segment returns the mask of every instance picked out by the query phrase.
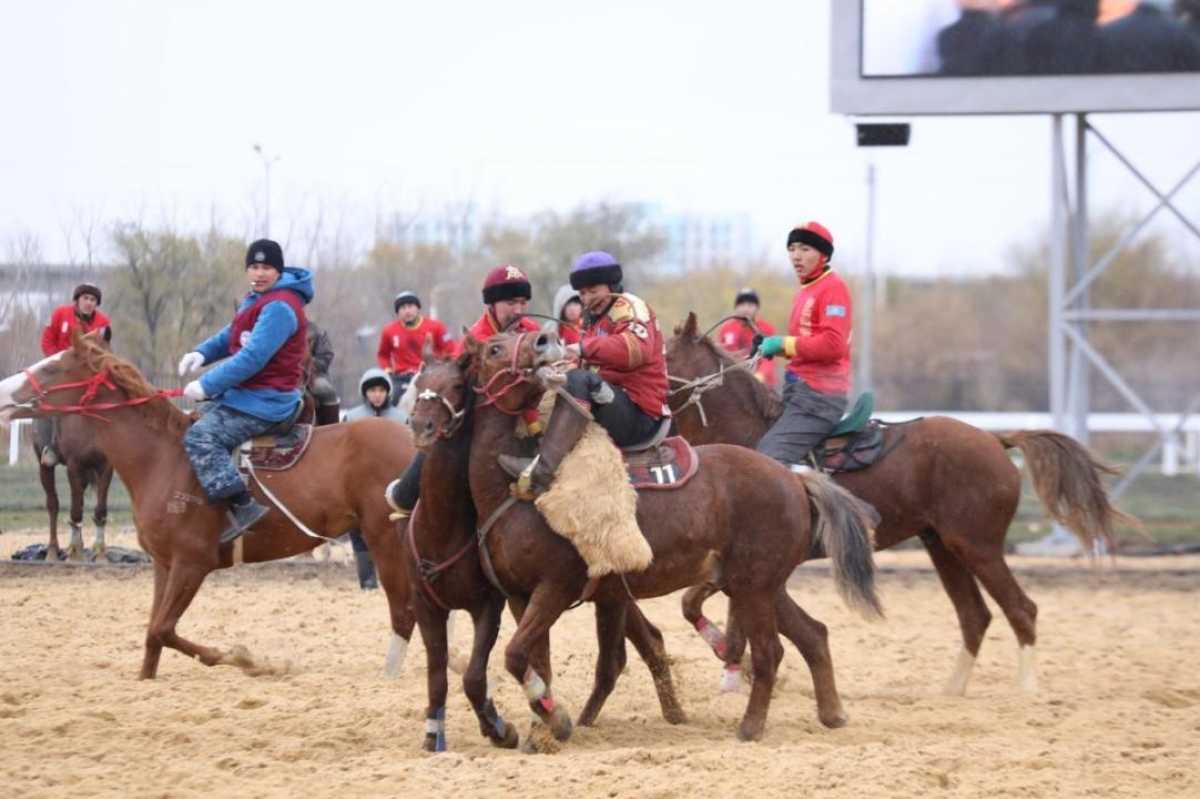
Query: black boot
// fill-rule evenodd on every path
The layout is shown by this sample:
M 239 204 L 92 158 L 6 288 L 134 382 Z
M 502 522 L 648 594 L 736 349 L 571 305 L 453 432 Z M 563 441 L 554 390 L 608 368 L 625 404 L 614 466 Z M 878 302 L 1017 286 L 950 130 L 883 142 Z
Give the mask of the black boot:
M 514 494 L 523 499 L 530 499 L 543 492 L 549 487 L 560 464 L 582 437 L 591 419 L 590 405 L 561 393 L 557 398 L 540 445 L 538 455 L 532 459 L 503 454 L 498 456 L 499 465 L 509 474 L 519 478 L 514 487 Z
M 355 551 L 354 554 L 357 574 L 360 587 L 363 591 L 377 589 L 379 586 L 374 565 L 371 557 L 369 551 Z
M 338 423 L 340 420 L 340 403 L 334 403 L 332 404 L 318 404 L 315 411 L 315 424 L 318 426 L 324 426 Z
M 425 458 L 425 452 L 418 451 L 409 465 L 400 477 L 389 484 L 385 490 L 385 499 L 387 503 L 394 511 L 389 517 L 393 520 L 408 518 L 419 497 L 422 466 Z
M 231 499 L 228 514 L 231 524 L 221 533 L 220 544 L 230 543 L 245 533 L 269 512 L 269 508 L 260 504 L 247 492 L 243 493 Z

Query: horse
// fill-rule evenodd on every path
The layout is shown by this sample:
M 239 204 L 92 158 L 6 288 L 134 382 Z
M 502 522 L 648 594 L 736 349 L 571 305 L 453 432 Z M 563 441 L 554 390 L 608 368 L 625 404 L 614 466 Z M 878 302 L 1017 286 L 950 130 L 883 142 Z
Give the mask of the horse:
M 958 616 L 963 646 L 944 693 L 963 696 L 991 616 L 979 589 L 981 583 L 1003 611 L 1019 642 L 1018 685 L 1027 693 L 1037 692 L 1035 657 L 1037 605 L 1024 593 L 1005 561 L 1004 538 L 1017 509 L 1022 476 L 1005 451 L 1015 448 L 1023 453 L 1036 493 L 1052 518 L 1072 530 L 1090 551 L 1100 540 L 1110 545 L 1114 521 L 1137 522 L 1111 506 L 1100 477 L 1116 473 L 1070 437 L 1052 431 L 1025 430 L 1003 435 L 986 432 L 951 418 L 936 416 L 884 428 L 883 459 L 862 470 L 835 474 L 833 480 L 876 508 L 883 521 L 875 531 L 875 548 L 883 550 L 916 535 L 928 553 Z M 753 448 L 782 412 L 782 399 L 699 332 L 694 312 L 667 343 L 667 370 L 678 387 L 669 398 L 678 432 L 694 445 L 720 442 Z M 703 632 L 710 624 L 703 616 L 702 603 L 716 588 L 697 586 L 683 597 L 683 615 Z M 728 647 L 722 647 L 726 663 L 736 663 L 741 652 L 732 633 Z
M 108 496 L 113 474 L 113 467 L 97 447 L 84 421 L 74 416 L 63 416 L 59 421 L 55 447 L 61 457 L 59 462 L 65 465 L 71 497 L 69 516 L 71 535 L 67 553 L 68 560 L 79 561 L 86 557 L 82 531 L 85 493 L 89 485 L 95 488 L 95 502 L 93 518 L 95 528 L 91 558 L 101 560 L 106 549 L 105 530 L 108 513 Z M 39 464 L 39 477 L 46 499 L 46 507 L 49 517 L 49 541 L 46 554 L 46 562 L 56 562 L 59 556 L 58 527 L 59 503 L 55 471 L 58 464 L 47 466 L 40 461 L 45 445 L 36 435 L 36 425 L 33 449 Z
M 414 587 L 414 610 L 426 649 L 429 704 L 426 713 L 426 733 L 422 746 L 428 751 L 445 751 L 444 731 L 448 653 L 447 619 L 452 609 L 468 610 L 474 623 L 474 641 L 468 666 L 463 672 L 463 688 L 480 723 L 480 732 L 496 746 L 510 748 L 518 744 L 516 729 L 498 715 L 487 690 L 487 663 L 498 634 L 505 595 L 490 583 L 482 568 L 476 534 L 478 519 L 467 485 L 475 393 L 468 388 L 469 356 L 461 356 L 456 362 L 426 361 L 412 383 L 414 402 L 410 420 L 416 446 L 428 453 L 421 472 L 420 501 L 408 519 L 405 541 L 411 557 L 407 561 L 410 582 Z M 650 669 L 665 720 L 675 725 L 687 719 L 676 697 L 661 633 L 642 614 L 635 604 L 620 596 L 616 602 L 596 603 L 597 631 L 620 629 L 621 623 Z M 593 723 L 625 664 L 625 647 L 615 645 L 612 637 L 602 631 L 593 691 L 577 723 L 586 726 Z M 545 679 L 548 692 L 551 681 L 548 640 L 536 647 L 532 666 Z M 514 595 L 515 617 L 523 615 L 523 601 Z
M 393 674 L 402 659 L 414 625 L 403 548 L 389 517 L 383 491 L 389 476 L 404 470 L 414 454 L 410 435 L 403 427 L 380 419 L 313 429 L 307 452 L 291 469 L 260 474 L 250 487 L 257 498 L 273 510 L 246 535 L 222 546 L 218 539 L 227 522 L 224 509 L 206 500 L 181 443 L 191 419 L 167 399 L 174 393 L 152 388 L 134 366 L 103 348 L 92 335 L 73 336 L 72 347 L 0 381 L 0 422 L 57 412 L 75 413 L 130 491 L 139 546 L 153 559 L 154 589 L 140 678 L 155 678 L 163 647 L 174 649 L 208 666 L 227 664 L 250 667 L 244 655 L 190 642 L 176 633 L 177 624 L 210 572 L 244 563 L 262 562 L 299 554 L 355 526 L 361 528 L 378 563 L 379 578 L 387 596 L 393 635 L 387 666 Z M 301 531 L 295 521 L 322 532 Z
M 570 738 L 570 719 L 530 663 L 531 648 L 546 635 L 559 616 L 587 590 L 598 603 L 663 595 L 711 578 L 715 567 L 721 570 L 732 613 L 748 633 L 755 679 L 737 735 L 740 740 L 761 740 L 782 649 L 777 633 L 785 634 L 804 655 L 813 677 L 818 717 L 828 727 L 842 726 L 848 720 L 837 692 L 825 626 L 807 616 L 786 592 L 787 579 L 817 541 L 833 554 L 835 582 L 846 604 L 870 617 L 883 614 L 875 592 L 867 507 L 822 475 L 797 475 L 755 451 L 723 444 L 698 448 L 699 472 L 676 490 L 642 492 L 637 501 L 637 521 L 653 553 L 653 563 L 641 572 L 610 575 L 590 582 L 587 565 L 568 541 L 550 530 L 534 504 L 511 501 L 509 479 L 495 458 L 499 454 L 519 454 L 522 447 L 515 433 L 515 417 L 538 402 L 550 380 L 542 369 L 564 357 L 553 325 L 537 333 L 501 333 L 481 343 L 467 336 L 463 347 L 474 363 L 473 389 L 486 397 L 475 405 L 468 480 L 479 516 L 485 520 L 480 533 L 484 566 L 507 593 L 529 597 L 525 610 L 505 652 L 505 669 L 524 687 L 532 712 L 560 742 Z M 557 396 L 554 414 L 577 412 L 573 400 L 563 393 Z M 622 631 L 611 626 L 597 631 L 611 652 Z

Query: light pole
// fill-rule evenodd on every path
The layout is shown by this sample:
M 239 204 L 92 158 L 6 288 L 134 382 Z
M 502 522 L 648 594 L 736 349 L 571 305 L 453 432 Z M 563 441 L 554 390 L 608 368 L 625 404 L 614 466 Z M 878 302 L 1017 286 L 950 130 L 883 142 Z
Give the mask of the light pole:
M 272 165 L 281 159 L 278 155 L 272 156 L 268 156 L 260 143 L 253 143 L 253 149 L 259 157 L 263 164 L 265 179 L 265 199 L 264 218 L 262 234 L 263 238 L 269 238 L 270 234 L 270 217 L 271 187 L 270 178 Z

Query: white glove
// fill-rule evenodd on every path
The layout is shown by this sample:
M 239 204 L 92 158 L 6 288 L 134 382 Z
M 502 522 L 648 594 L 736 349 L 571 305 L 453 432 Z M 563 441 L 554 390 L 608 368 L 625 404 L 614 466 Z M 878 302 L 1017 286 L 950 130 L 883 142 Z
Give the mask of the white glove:
M 202 386 L 199 380 L 193 380 L 186 385 L 183 391 L 183 397 L 196 401 L 202 401 L 207 399 L 207 395 Z
M 191 372 L 195 372 L 203 366 L 205 362 L 205 358 L 201 353 L 192 351 L 184 355 L 179 362 L 178 367 L 178 373 L 181 378 Z

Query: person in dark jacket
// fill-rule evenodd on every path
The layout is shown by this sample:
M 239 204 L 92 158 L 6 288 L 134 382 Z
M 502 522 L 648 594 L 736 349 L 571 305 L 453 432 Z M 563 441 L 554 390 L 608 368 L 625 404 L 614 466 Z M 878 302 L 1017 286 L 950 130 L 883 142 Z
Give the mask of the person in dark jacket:
M 335 355 L 329 336 L 325 330 L 309 319 L 307 326 L 307 337 L 309 352 L 309 359 L 307 378 L 307 389 L 316 403 L 315 414 L 316 425 L 325 425 L 338 423 L 340 414 L 340 398 L 329 376 L 329 371 Z
M 1200 40 L 1186 30 L 1180 22 L 1173 19 L 1152 3 L 1141 2 L 1131 12 L 1099 28 L 1100 58 L 1102 71 L 1112 73 L 1158 73 L 1188 71 L 1200 71 Z

